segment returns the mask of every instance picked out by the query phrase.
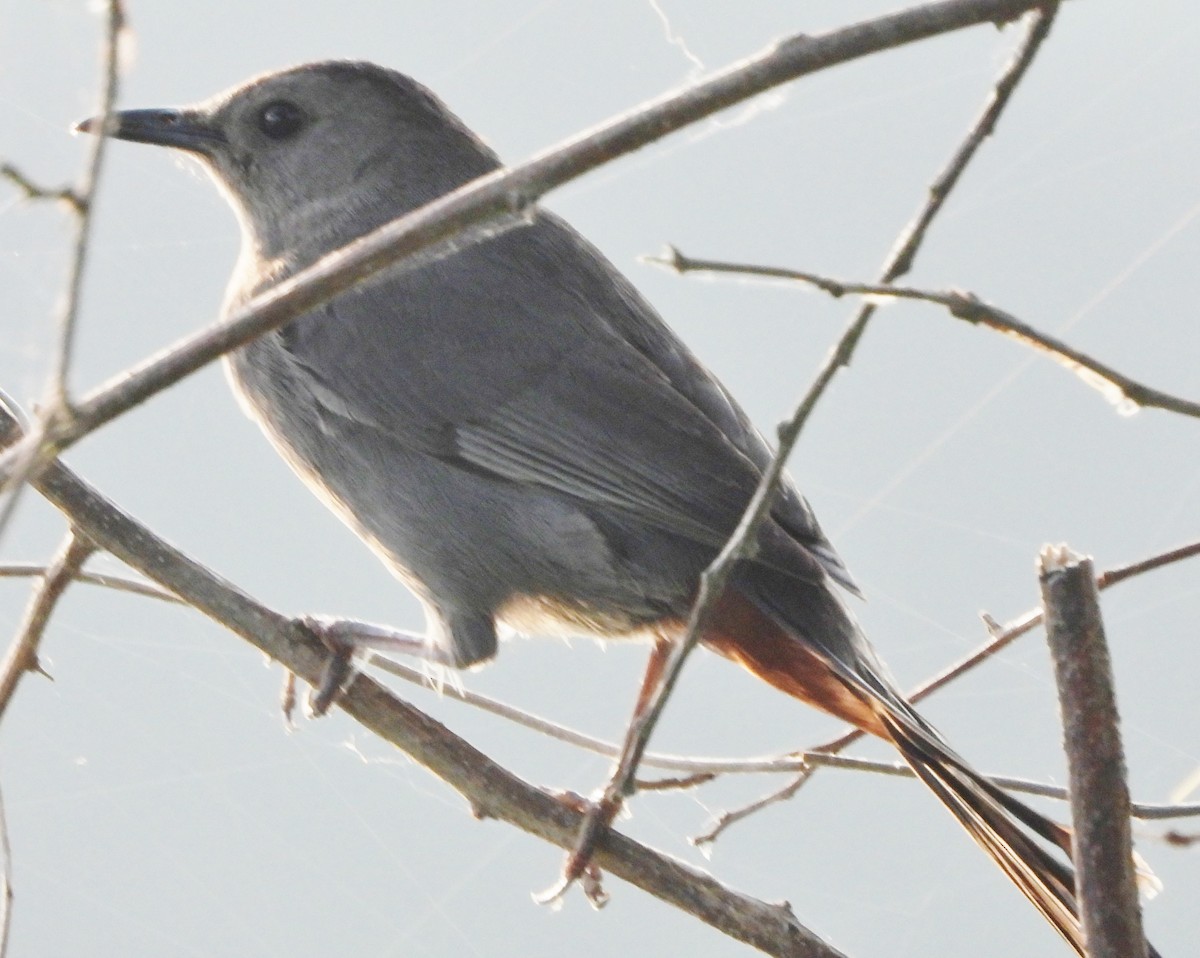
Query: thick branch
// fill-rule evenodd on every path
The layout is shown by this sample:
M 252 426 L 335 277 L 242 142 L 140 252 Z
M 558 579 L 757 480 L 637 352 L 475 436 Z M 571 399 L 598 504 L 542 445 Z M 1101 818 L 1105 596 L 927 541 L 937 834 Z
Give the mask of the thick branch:
M 237 634 L 311 684 L 320 680 L 327 658 L 324 647 L 295 622 L 267 608 L 152 533 L 73 474 L 65 465 L 55 460 L 34 483 L 36 488 L 92 541 Z M 479 816 L 500 819 L 561 847 L 569 848 L 583 818 L 580 813 L 507 771 L 440 724 L 404 702 L 373 679 L 359 673 L 337 703 L 364 726 L 401 749 L 463 795 Z M 837 958 L 839 953 L 798 922 L 786 906 L 769 904 L 725 887 L 715 879 L 615 832 L 607 832 L 596 853 L 596 864 L 733 937 L 772 955 L 806 958 Z M 0 435 L 16 426 L 16 420 L 0 408 Z
M 1099 597 L 1091 561 L 1072 552 L 1065 546 L 1045 547 L 1039 558 L 1039 577 L 1046 614 L 1047 637 L 1055 664 L 1069 770 L 1077 892 L 1089 958 L 1145 958 L 1147 948 L 1142 928 L 1131 842 L 1130 804 L 1111 667 L 1099 607 Z

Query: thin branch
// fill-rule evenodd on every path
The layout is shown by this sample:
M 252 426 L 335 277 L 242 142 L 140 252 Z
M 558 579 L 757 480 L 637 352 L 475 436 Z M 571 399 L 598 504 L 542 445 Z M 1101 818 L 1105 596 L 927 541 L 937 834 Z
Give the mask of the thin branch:
M 1163 839 L 1169 844 L 1179 847 L 1189 847 L 1195 844 L 1200 844 L 1200 834 L 1194 833 L 1189 834 L 1173 830 L 1163 834 Z
M 1130 802 L 1130 814 L 1132 818 L 1144 821 L 1159 821 L 1200 816 L 1200 803 L 1193 803 L 1165 804 Z
M 755 535 L 770 510 L 780 484 L 784 467 L 809 415 L 835 375 L 849 360 L 875 307 L 868 305 L 858 314 L 830 352 L 794 413 L 778 430 L 778 447 L 735 531 L 710 566 L 701 575 L 697 597 L 690 612 L 685 634 L 672 650 L 661 679 L 646 706 L 631 725 L 622 754 L 600 802 L 591 809 L 574 850 L 572 862 L 584 861 L 608 814 L 629 787 L 653 729 L 674 688 L 687 657 L 698 642 L 707 619 L 737 563 L 751 557 L 756 549 Z M 1057 10 L 1055 3 L 1030 14 L 1028 31 L 1020 51 L 998 83 L 989 104 L 946 169 L 938 177 L 923 208 L 903 232 L 883 271 L 883 282 L 889 282 L 908 269 L 933 218 L 976 150 L 992 129 L 1008 97 L 1044 39 Z M 550 897 L 561 895 L 564 886 L 560 885 Z
M 1045 3 L 1028 15 L 1025 35 L 994 85 L 987 101 L 949 161 L 930 184 L 927 197 L 915 215 L 901 231 L 883 265 L 879 282 L 888 285 L 908 273 L 932 223 L 984 141 L 993 133 L 1018 84 L 1022 80 L 1048 35 L 1058 12 L 1059 3 Z M 848 365 L 855 349 L 876 309 L 875 303 L 866 303 L 860 309 L 843 337 L 845 341 L 843 362 Z
M 786 755 L 750 758 L 682 756 L 648 751 L 643 755 L 642 766 L 709 778 L 725 774 L 753 774 L 799 772 L 816 766 L 901 777 L 916 777 L 904 762 L 866 759 L 813 750 Z M 475 691 L 453 684 L 440 683 L 426 671 L 374 653 L 366 664 L 427 689 L 437 691 L 440 697 L 456 700 L 551 738 L 598 755 L 615 758 L 619 755 L 619 745 L 565 726 Z M 1200 803 L 1133 803 L 1132 817 L 1149 820 L 1200 817 Z M 989 774 L 988 778 L 999 786 L 1012 791 L 1067 801 L 1067 789 L 1013 776 Z M 660 790 L 668 786 L 655 782 L 653 787 Z
M 138 572 L 161 585 L 312 684 L 319 682 L 327 661 L 327 650 L 297 622 L 268 608 L 153 534 L 56 461 L 50 464 L 33 484 L 50 502 L 66 514 L 73 527 Z M 361 672 L 343 692 L 336 703 L 361 725 L 402 750 L 463 795 L 477 815 L 502 820 L 562 848 L 569 848 L 580 826 L 582 815 L 540 788 L 528 784 Z M 839 953 L 798 922 L 788 906 L 765 903 L 724 886 L 710 876 L 610 830 L 597 849 L 595 864 L 736 939 L 772 955 L 806 958 L 838 958 Z M 0 437 L 17 425 L 0 406 Z
M 125 592 L 177 604 L 186 604 L 178 597 L 155 586 L 135 580 L 115 575 L 79 571 L 74 577 L 77 582 L 98 586 L 115 591 Z M 47 566 L 30 563 L 0 564 L 0 578 L 21 578 L 47 575 Z
M 1097 587 L 1101 591 L 1132 578 L 1177 562 L 1200 556 L 1200 541 L 1195 541 L 1126 565 L 1107 570 L 1099 574 L 1096 581 Z
M 14 185 L 27 200 L 62 202 L 77 213 L 82 213 L 85 202 L 73 186 L 55 187 L 47 187 L 37 183 L 29 177 L 17 166 L 9 162 L 0 163 L 0 177 Z
M 638 779 L 635 783 L 636 791 L 643 792 L 678 790 L 682 790 L 694 788 L 712 781 L 717 775 L 711 772 L 697 772 L 689 775 L 664 779 Z
M 38 649 L 54 608 L 84 562 L 95 550 L 95 546 L 83 536 L 71 530 L 51 563 L 37 588 L 32 593 L 22 621 L 3 661 L 0 665 L 0 719 L 2 719 L 20 681 L 29 672 L 45 673 L 38 661 Z
M 562 882 L 538 900 L 545 902 L 560 899 L 576 876 L 571 874 L 570 867 L 587 863 L 613 811 L 629 791 L 653 730 L 675 687 L 687 658 L 698 643 L 706 623 L 736 564 L 754 553 L 756 546 L 754 535 L 774 500 L 787 456 L 799 432 L 798 424 L 790 438 L 781 430 L 779 448 L 764 474 L 739 524 L 712 564 L 701 574 L 697 597 L 690 611 L 684 635 L 672 647 L 659 680 L 645 705 L 631 722 L 615 768 L 604 790 L 602 798 L 589 809 L 572 851 Z M 796 417 L 801 424 L 814 403 L 819 386 L 814 386 L 802 405 L 803 416 Z M 828 362 L 818 377 L 831 376 L 837 367 Z
M 453 241 L 457 248 L 517 222 L 539 197 L 601 165 L 783 83 L 832 66 L 898 46 L 983 23 L 1003 24 L 1038 6 L 1036 0 L 941 0 L 813 37 L 796 35 L 677 94 L 660 98 L 574 138 L 522 164 L 485 176 L 363 237 L 276 286 L 225 319 L 108 382 L 76 404 L 74 420 L 52 438 L 60 452 L 96 428 L 224 354 L 314 308 L 378 272 Z M 7 477 L 37 439 L 29 435 L 0 458 L 0 481 Z
M 60 448 L 59 437 L 76 432 L 77 425 L 67 390 L 80 299 L 90 243 L 93 201 L 107 144 L 106 137 L 92 137 L 81 180 L 74 187 L 49 190 L 33 182 L 12 164 L 3 164 L 0 173 L 31 199 L 55 199 L 65 202 L 75 213 L 75 229 L 65 288 L 57 321 L 57 343 L 42 405 L 35 425 L 27 431 L 23 449 L 12 452 L 7 468 L 0 467 L 0 493 L 7 493 L 0 511 L 0 538 L 5 531 L 18 503 L 20 489 L 54 457 Z M 122 0 L 108 0 L 106 12 L 106 32 L 102 54 L 103 74 L 100 102 L 101 115 L 106 118 L 111 113 L 117 90 L 120 40 L 125 24 Z
M 689 840 L 693 846 L 702 847 L 714 843 L 721 834 L 733 825 L 771 806 L 791 799 L 807 782 L 816 767 L 806 764 L 793 779 L 782 787 L 759 798 L 739 808 L 724 811 L 714 818 L 707 831 L 693 837 Z
M 1028 17 L 1026 34 L 996 83 L 989 100 L 957 151 L 929 188 L 929 198 L 919 213 L 900 236 L 888 260 L 888 267 L 884 274 L 884 282 L 890 283 L 908 273 L 930 225 L 981 145 L 993 132 L 1012 95 L 1029 68 L 1047 37 L 1058 12 L 1059 2 L 1047 2 Z
M 907 696 L 912 703 L 919 702 L 999 652 L 1016 640 L 1041 624 L 1045 618 L 1041 607 L 1032 609 L 1001 626 L 985 615 L 991 637 L 987 642 L 914 688 Z M 1200 556 L 1200 541 L 1196 541 L 1135 562 L 1102 572 L 1096 579 L 1097 588 L 1101 591 L 1126 580 L 1173 563 Z M 820 746 L 820 750 L 838 751 L 859 739 L 863 733 L 852 729 L 839 738 Z
M 80 181 L 71 191 L 76 218 L 76 226 L 65 292 L 58 320 L 58 343 L 44 400 L 46 410 L 60 415 L 69 413 L 70 403 L 68 384 L 82 286 L 90 244 L 93 202 L 101 171 L 108 137 L 89 137 L 88 153 Z M 103 75 L 98 113 L 104 119 L 105 129 L 118 91 L 120 42 L 126 23 L 122 0 L 108 0 L 102 60 Z
M 778 756 L 748 758 L 687 756 L 648 752 L 643 757 L 641 766 L 683 773 L 690 779 L 707 779 L 726 774 L 771 774 L 803 771 L 812 767 L 828 767 L 837 769 L 912 778 L 912 770 L 904 763 L 811 751 Z M 587 734 L 459 685 L 440 683 L 426 671 L 374 653 L 367 660 L 368 665 L 427 689 L 437 691 L 440 697 L 456 700 L 558 741 L 610 758 L 617 758 L 619 745 Z M 158 587 L 119 576 L 81 571 L 75 573 L 73 581 L 187 606 L 188 602 Z M 1160 820 L 1200 816 L 1200 803 L 1134 803 L 1130 807 L 1135 819 Z M 1200 551 L 1200 543 L 1099 575 L 1097 582 L 1117 583 L 1130 575 L 1148 571 Z M 1064 788 L 1017 777 L 989 773 L 988 778 L 996 784 L 1011 791 L 1066 801 L 1069 795 Z M 49 567 L 30 563 L 0 565 L 0 578 L 46 576 Z M 694 782 L 683 780 L 676 784 L 658 782 L 638 783 L 638 790 L 661 790 L 671 787 L 686 787 Z M 741 818 L 740 810 L 729 815 Z
M 646 257 L 647 261 L 666 266 L 682 274 L 697 271 L 786 279 L 807 283 L 835 297 L 858 295 L 928 302 L 945 307 L 955 318 L 993 329 L 1033 347 L 1075 373 L 1088 385 L 1100 391 L 1108 401 L 1122 411 L 1138 407 L 1158 408 L 1200 419 L 1200 404 L 1144 385 L 1055 337 L 1040 331 L 1000 308 L 987 304 L 971 293 L 956 291 L 936 291 L 874 283 L 845 282 L 803 271 L 692 258 L 671 247 L 664 257 Z
M 1089 958 L 1144 958 L 1147 952 L 1138 896 L 1129 815 L 1130 802 L 1110 658 L 1105 637 L 1092 562 L 1063 546 L 1045 546 L 1039 557 L 1039 580 L 1046 613 L 1047 638 L 1054 661 L 1069 772 L 1073 828 L 1072 841 L 1080 914 Z
M 1020 637 L 1038 626 L 1043 620 L 1043 609 L 1035 608 L 1002 626 L 984 612 L 983 618 L 991 637 L 987 642 L 911 690 L 905 697 L 912 703 L 917 703 L 989 659 Z M 865 733 L 857 729 L 849 729 L 841 736 L 800 755 L 806 758 L 795 779 L 782 788 L 740 808 L 722 813 L 709 831 L 693 840 L 698 843 L 711 843 L 726 829 L 757 812 L 778 802 L 791 799 L 806 782 L 819 763 L 816 756 L 835 755 L 861 738 Z M 1097 579 L 1097 588 L 1102 590 L 1141 574 L 1200 555 L 1200 541 L 1195 541 L 1139 561 L 1102 572 Z M 1136 817 L 1151 819 L 1175 817 L 1172 810 L 1181 809 L 1184 816 L 1196 814 L 1190 810 L 1195 806 L 1170 804 L 1166 805 L 1137 805 Z

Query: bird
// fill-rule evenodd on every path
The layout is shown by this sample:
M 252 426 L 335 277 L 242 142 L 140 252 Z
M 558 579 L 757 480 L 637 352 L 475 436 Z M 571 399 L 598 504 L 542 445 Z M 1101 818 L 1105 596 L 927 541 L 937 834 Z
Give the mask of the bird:
M 425 632 L 410 633 L 348 620 L 321 620 L 329 630 L 461 669 L 486 661 L 498 651 L 497 629 L 650 638 L 659 656 L 682 636 L 702 575 L 731 535 L 772 459 L 772 449 L 736 401 L 623 275 L 589 242 L 557 215 L 537 207 L 513 226 L 412 266 L 386 271 L 230 353 L 227 365 L 240 402 L 291 467 L 423 603 Z M 228 315 L 341 246 L 502 166 L 499 157 L 428 89 L 404 74 L 367 62 L 323 61 L 263 74 L 194 107 L 122 111 L 82 122 L 77 129 L 186 152 L 200 159 L 236 212 L 243 244 L 223 305 Z M 1077 953 L 1084 956 L 1068 829 L 1019 802 L 972 768 L 903 696 L 846 603 L 861 592 L 797 487 L 786 476 L 754 543 L 754 555 L 737 563 L 700 636 L 702 644 L 787 694 L 892 744 L 920 779 Z

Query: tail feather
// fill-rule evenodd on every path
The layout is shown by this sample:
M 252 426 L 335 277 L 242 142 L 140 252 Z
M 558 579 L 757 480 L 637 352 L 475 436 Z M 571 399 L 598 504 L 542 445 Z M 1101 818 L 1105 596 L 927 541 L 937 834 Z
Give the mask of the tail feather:
M 770 574 L 757 569 L 717 601 L 703 643 L 781 690 L 894 744 L 911 768 L 1081 958 L 1086 954 L 1076 895 L 1070 830 L 1033 810 L 972 769 L 897 690 L 850 615 L 830 589 L 775 581 Z M 1148 944 L 1148 958 L 1159 958 L 1158 952 Z
M 881 717 L 890 738 L 917 776 L 931 789 L 971 836 L 989 855 L 1046 919 L 1081 956 L 1086 953 L 1075 899 L 1073 870 L 1040 845 L 1013 821 L 1014 817 L 1044 837 L 1053 836 L 1056 825 L 1007 795 L 1002 803 L 992 793 L 995 786 L 964 766 L 938 739 L 918 734 L 886 714 Z
M 1071 829 L 1040 814 L 977 772 L 946 744 L 937 730 L 924 720 L 906 700 L 897 696 L 893 702 L 879 703 L 888 715 L 891 725 L 896 731 L 889 730 L 888 738 L 900 748 L 896 735 L 904 733 L 916 748 L 923 741 L 930 760 L 946 764 L 971 781 L 974 787 L 984 792 L 987 797 L 1048 842 L 1060 848 L 1069 858 L 1073 855 Z

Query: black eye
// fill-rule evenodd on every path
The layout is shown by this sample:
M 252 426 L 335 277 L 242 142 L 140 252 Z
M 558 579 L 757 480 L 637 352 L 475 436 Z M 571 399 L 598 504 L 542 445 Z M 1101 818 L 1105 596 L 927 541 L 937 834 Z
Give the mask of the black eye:
M 258 118 L 258 126 L 266 136 L 274 140 L 284 140 L 294 135 L 304 126 L 306 117 L 299 107 L 288 101 L 279 100 L 269 103 L 261 109 Z

